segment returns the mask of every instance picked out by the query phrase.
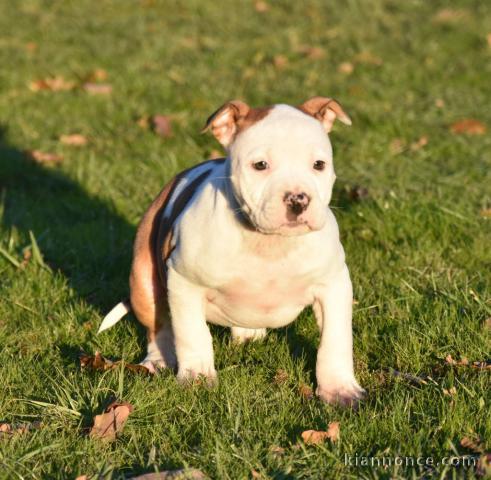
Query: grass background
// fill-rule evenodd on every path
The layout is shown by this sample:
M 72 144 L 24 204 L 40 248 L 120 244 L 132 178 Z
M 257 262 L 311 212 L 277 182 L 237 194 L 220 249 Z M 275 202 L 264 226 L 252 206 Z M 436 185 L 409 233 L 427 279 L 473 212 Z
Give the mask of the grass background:
M 484 320 L 490 316 L 490 221 L 479 214 L 491 205 L 490 136 L 453 135 L 448 126 L 463 118 L 474 118 L 491 128 L 491 47 L 486 37 L 491 31 L 491 4 L 480 1 L 375 0 L 335 2 L 309 0 L 304 2 L 270 1 L 266 12 L 258 12 L 253 1 L 18 1 L 0 0 L 0 34 L 0 247 L 20 262 L 33 233 L 51 271 L 32 260 L 20 269 L 0 254 L 0 419 L 11 422 L 43 420 L 43 429 L 0 439 L 0 478 L 74 478 L 81 473 L 100 478 L 118 478 L 161 469 L 194 467 L 217 479 L 251 478 L 253 469 L 264 478 L 339 478 L 474 477 L 473 469 L 438 466 L 428 469 L 358 468 L 345 465 L 344 455 L 362 455 L 460 457 L 473 453 L 459 444 L 462 436 L 480 437 L 486 449 L 491 449 L 490 383 L 489 372 L 445 367 L 445 356 L 482 360 L 489 357 L 491 342 Z M 338 126 L 332 134 L 338 179 L 332 204 L 339 222 L 355 289 L 354 338 L 357 376 L 369 395 L 357 413 L 302 399 L 297 390 L 301 382 L 315 387 L 314 368 L 318 337 L 312 313 L 307 310 L 293 326 L 270 333 L 263 343 L 234 347 L 226 330 L 213 328 L 220 385 L 217 390 L 180 389 L 171 373 L 148 379 L 120 370 L 103 373 L 81 371 L 76 360 L 80 348 L 135 362 L 144 356 L 143 332 L 131 317 L 100 337 L 95 334 L 103 314 L 126 294 L 132 242 L 137 222 L 162 185 L 179 170 L 207 158 L 218 145 L 198 132 L 208 114 L 229 98 L 243 98 L 252 105 L 301 102 L 313 94 L 337 97 L 353 120 L 353 127 Z M 82 434 L 113 394 L 136 406 L 119 440 L 104 445 Z M 105 69 L 113 89 L 111 95 L 90 95 L 82 90 L 33 92 L 28 85 L 33 81 L 57 75 L 78 83 L 96 69 Z M 341 421 L 341 441 L 316 447 L 296 446 L 304 429 L 325 429 L 330 421 Z M 158 113 L 171 115 L 174 135 L 166 140 L 138 126 L 137 118 Z M 28 162 L 22 152 L 35 149 L 62 154 L 65 161 L 53 167 Z M 435 382 L 417 387 L 382 373 L 387 368 L 434 377 Z M 60 135 L 73 133 L 87 135 L 90 144 L 80 148 L 59 144 Z M 346 192 L 356 185 L 367 187 L 369 197 L 355 202 Z M 279 367 L 289 373 L 288 381 L 278 386 L 272 381 Z M 421 148 L 410 147 L 424 135 L 429 142 Z M 319 47 L 325 55 L 317 57 L 304 46 Z M 275 445 L 286 449 L 279 457 L 269 450 Z M 453 386 L 457 393 L 452 398 L 443 393 Z

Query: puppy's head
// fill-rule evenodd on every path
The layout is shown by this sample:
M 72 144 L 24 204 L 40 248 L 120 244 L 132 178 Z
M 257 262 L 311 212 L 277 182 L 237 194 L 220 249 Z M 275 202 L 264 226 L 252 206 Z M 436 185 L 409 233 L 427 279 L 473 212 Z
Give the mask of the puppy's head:
M 287 235 L 296 235 L 320 229 L 324 226 L 335 177 L 332 158 L 332 147 L 326 133 L 330 131 L 336 118 L 348 125 L 352 123 L 337 101 L 323 97 L 313 97 L 298 107 L 283 105 L 255 109 L 240 101 L 235 100 L 227 103 L 210 116 L 204 130 L 210 130 L 222 145 L 227 149 L 231 163 L 231 180 L 235 196 L 242 209 L 257 229 L 264 233 Z

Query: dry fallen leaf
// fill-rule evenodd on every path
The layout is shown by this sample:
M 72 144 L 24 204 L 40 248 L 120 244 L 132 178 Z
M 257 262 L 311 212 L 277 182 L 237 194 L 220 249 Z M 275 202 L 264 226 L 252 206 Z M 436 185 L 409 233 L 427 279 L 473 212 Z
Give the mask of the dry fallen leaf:
M 298 390 L 300 395 L 303 399 L 308 400 L 312 399 L 314 396 L 313 389 L 309 386 L 305 384 L 301 384 Z
M 406 144 L 404 140 L 400 138 L 396 138 L 390 142 L 389 149 L 391 154 L 394 155 L 401 153 L 406 149 Z
M 457 393 L 457 391 L 455 387 L 452 387 L 448 389 L 443 388 L 443 391 L 444 395 L 452 397 L 456 395 Z
M 301 437 L 305 444 L 310 445 L 320 444 L 324 442 L 328 437 L 328 433 L 325 431 L 308 430 L 303 432 L 302 431 Z
M 410 148 L 412 151 L 416 151 L 419 150 L 428 144 L 428 137 L 426 136 L 421 136 L 418 140 L 412 143 L 411 142 Z
M 117 433 L 120 433 L 128 417 L 133 410 L 133 406 L 127 402 L 119 402 L 115 401 L 108 406 L 103 413 L 94 417 L 94 424 L 90 431 L 90 436 L 93 437 L 109 441 L 115 440 Z
M 31 151 L 26 151 L 25 154 L 28 158 L 36 163 L 41 164 L 57 164 L 63 162 L 63 156 L 58 154 L 54 153 L 43 152 L 39 150 L 33 150 Z
M 339 441 L 340 431 L 340 422 L 331 422 L 328 427 L 328 431 L 322 431 L 310 430 L 304 431 L 301 435 L 303 440 L 305 444 L 310 445 L 323 443 L 325 440 L 329 439 L 333 442 Z
M 83 84 L 83 88 L 87 93 L 95 95 L 108 95 L 112 93 L 112 85 L 108 84 L 98 83 L 88 82 Z
M 0 422 L 0 439 L 3 436 L 7 436 L 17 434 L 22 434 L 32 430 L 36 430 L 41 428 L 42 424 L 39 420 L 31 423 L 23 423 L 13 424 L 4 422 Z
M 252 478 L 259 479 L 262 477 L 260 473 L 253 469 L 252 468 L 251 473 Z
M 450 127 L 451 132 L 455 134 L 482 135 L 486 133 L 487 128 L 485 124 L 475 119 L 462 119 L 452 124 Z
M 75 480 L 88 480 L 88 479 L 87 475 L 79 475 L 81 476 L 77 476 Z
M 38 48 L 38 45 L 34 42 L 27 42 L 25 46 L 26 50 L 31 53 L 35 52 Z
M 433 21 L 437 23 L 444 24 L 449 24 L 456 23 L 462 20 L 467 14 L 466 10 L 453 9 L 449 8 L 445 8 L 438 11 L 433 17 Z
M 109 370 L 116 368 L 123 364 L 125 369 L 129 370 L 136 373 L 142 373 L 147 374 L 151 373 L 145 366 L 137 364 L 126 363 L 121 360 L 117 361 L 112 361 L 104 357 L 100 352 L 96 351 L 93 356 L 88 354 L 82 351 L 79 356 L 80 364 L 81 368 L 88 368 L 94 370 L 102 371 Z
M 485 218 L 491 218 L 491 208 L 485 208 L 480 211 L 480 215 Z
M 274 56 L 273 61 L 275 67 L 279 69 L 281 69 L 287 66 L 289 62 L 288 58 L 284 55 L 280 55 L 282 54 Z
M 299 53 L 310 59 L 315 60 L 319 59 L 324 58 L 326 53 L 324 49 L 322 47 L 316 46 L 305 45 L 301 45 L 295 50 Z
M 491 331 L 491 317 L 488 317 L 485 321 L 485 323 L 484 324 L 487 329 Z
M 273 381 L 276 385 L 280 385 L 283 384 L 288 381 L 289 377 L 288 373 L 284 370 L 282 369 L 278 369 L 274 377 Z
M 476 472 L 479 476 L 479 478 L 491 478 L 491 453 L 487 452 L 489 453 L 483 453 L 479 458 Z
M 270 451 L 273 455 L 278 457 L 283 455 L 285 454 L 285 450 L 283 447 L 277 446 L 272 446 L 271 448 L 270 446 Z
M 339 440 L 340 434 L 340 422 L 330 422 L 328 428 L 327 432 L 328 434 L 328 438 L 333 442 L 335 442 Z
M 349 75 L 350 74 L 354 71 L 354 65 L 350 62 L 342 62 L 338 67 L 338 72 Z
M 78 146 L 82 146 L 86 145 L 88 140 L 87 139 L 84 135 L 78 134 L 70 134 L 66 135 L 61 135 L 60 138 L 60 142 L 65 145 Z
M 129 478 L 129 480 L 206 480 L 208 477 L 202 472 L 196 469 L 178 469 L 180 470 L 165 471 L 153 473 L 149 473 Z
M 454 360 L 450 354 L 444 359 L 446 363 L 453 366 L 468 366 L 472 368 L 483 370 L 484 369 L 491 369 L 491 360 L 475 361 L 471 363 L 469 361 L 466 357 L 462 357 L 462 359 L 458 361 Z
M 439 98 L 435 100 L 435 106 L 438 108 L 443 108 L 445 107 L 445 103 L 443 99 Z
M 471 438 L 466 436 L 461 439 L 460 444 L 463 447 L 473 451 L 474 452 L 478 453 L 482 453 L 484 450 L 481 439 L 478 437 Z
M 383 59 L 375 55 L 368 51 L 364 51 L 359 53 L 354 57 L 355 62 L 359 63 L 364 64 L 379 66 L 383 64 Z
M 74 89 L 76 85 L 75 82 L 65 80 L 63 76 L 56 76 L 54 77 L 50 77 L 43 79 L 32 81 L 29 85 L 30 89 L 35 92 L 43 90 L 54 91 L 65 91 Z
M 98 68 L 87 74 L 85 78 L 85 82 L 97 82 L 107 80 L 108 76 L 107 72 L 103 69 L 102 68 Z
M 172 132 L 171 119 L 168 115 L 163 115 L 159 114 L 151 117 L 150 121 L 153 131 L 160 136 L 164 138 L 168 138 L 168 137 L 172 136 Z
M 487 43 L 490 48 L 491 46 L 491 33 L 488 33 L 486 39 L 487 37 Z
M 269 10 L 269 6 L 266 2 L 259 0 L 260 1 L 256 1 L 254 7 L 256 11 L 260 13 L 264 13 L 268 11 Z

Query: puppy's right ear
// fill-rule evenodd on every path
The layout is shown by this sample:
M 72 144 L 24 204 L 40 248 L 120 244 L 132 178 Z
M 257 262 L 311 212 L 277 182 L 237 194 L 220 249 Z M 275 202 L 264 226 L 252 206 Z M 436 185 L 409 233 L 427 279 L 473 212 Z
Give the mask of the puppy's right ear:
M 202 129 L 201 134 L 209 130 L 210 130 L 216 138 L 224 147 L 228 147 L 232 142 L 238 130 L 238 123 L 247 116 L 250 108 L 247 104 L 239 100 L 234 100 L 226 103 L 222 106 L 209 117 L 204 128 Z

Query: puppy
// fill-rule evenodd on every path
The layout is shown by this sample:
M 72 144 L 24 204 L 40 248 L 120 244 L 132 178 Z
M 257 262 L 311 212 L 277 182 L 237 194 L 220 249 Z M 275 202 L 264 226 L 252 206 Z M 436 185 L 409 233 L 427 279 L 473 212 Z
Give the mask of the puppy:
M 131 309 L 148 331 L 148 354 L 142 363 L 153 372 L 162 368 L 176 368 L 179 380 L 188 381 L 203 375 L 212 384 L 216 379 L 212 341 L 207 322 L 231 328 L 232 338 L 239 342 L 264 338 L 268 328 L 279 328 L 291 323 L 305 307 L 312 305 L 320 332 L 316 371 L 318 397 L 329 403 L 351 404 L 362 398 L 363 390 L 354 377 L 352 350 L 352 286 L 335 218 L 328 206 L 335 178 L 331 143 L 327 135 L 336 119 L 350 126 L 351 121 L 338 102 L 330 98 L 314 97 L 297 107 L 282 105 L 255 109 L 238 100 L 228 102 L 209 117 L 204 130 L 210 130 L 227 151 L 227 158 L 204 162 L 180 173 L 166 185 L 148 209 L 138 228 L 130 277 L 130 303 L 120 303 L 104 319 L 100 332 L 114 324 Z

